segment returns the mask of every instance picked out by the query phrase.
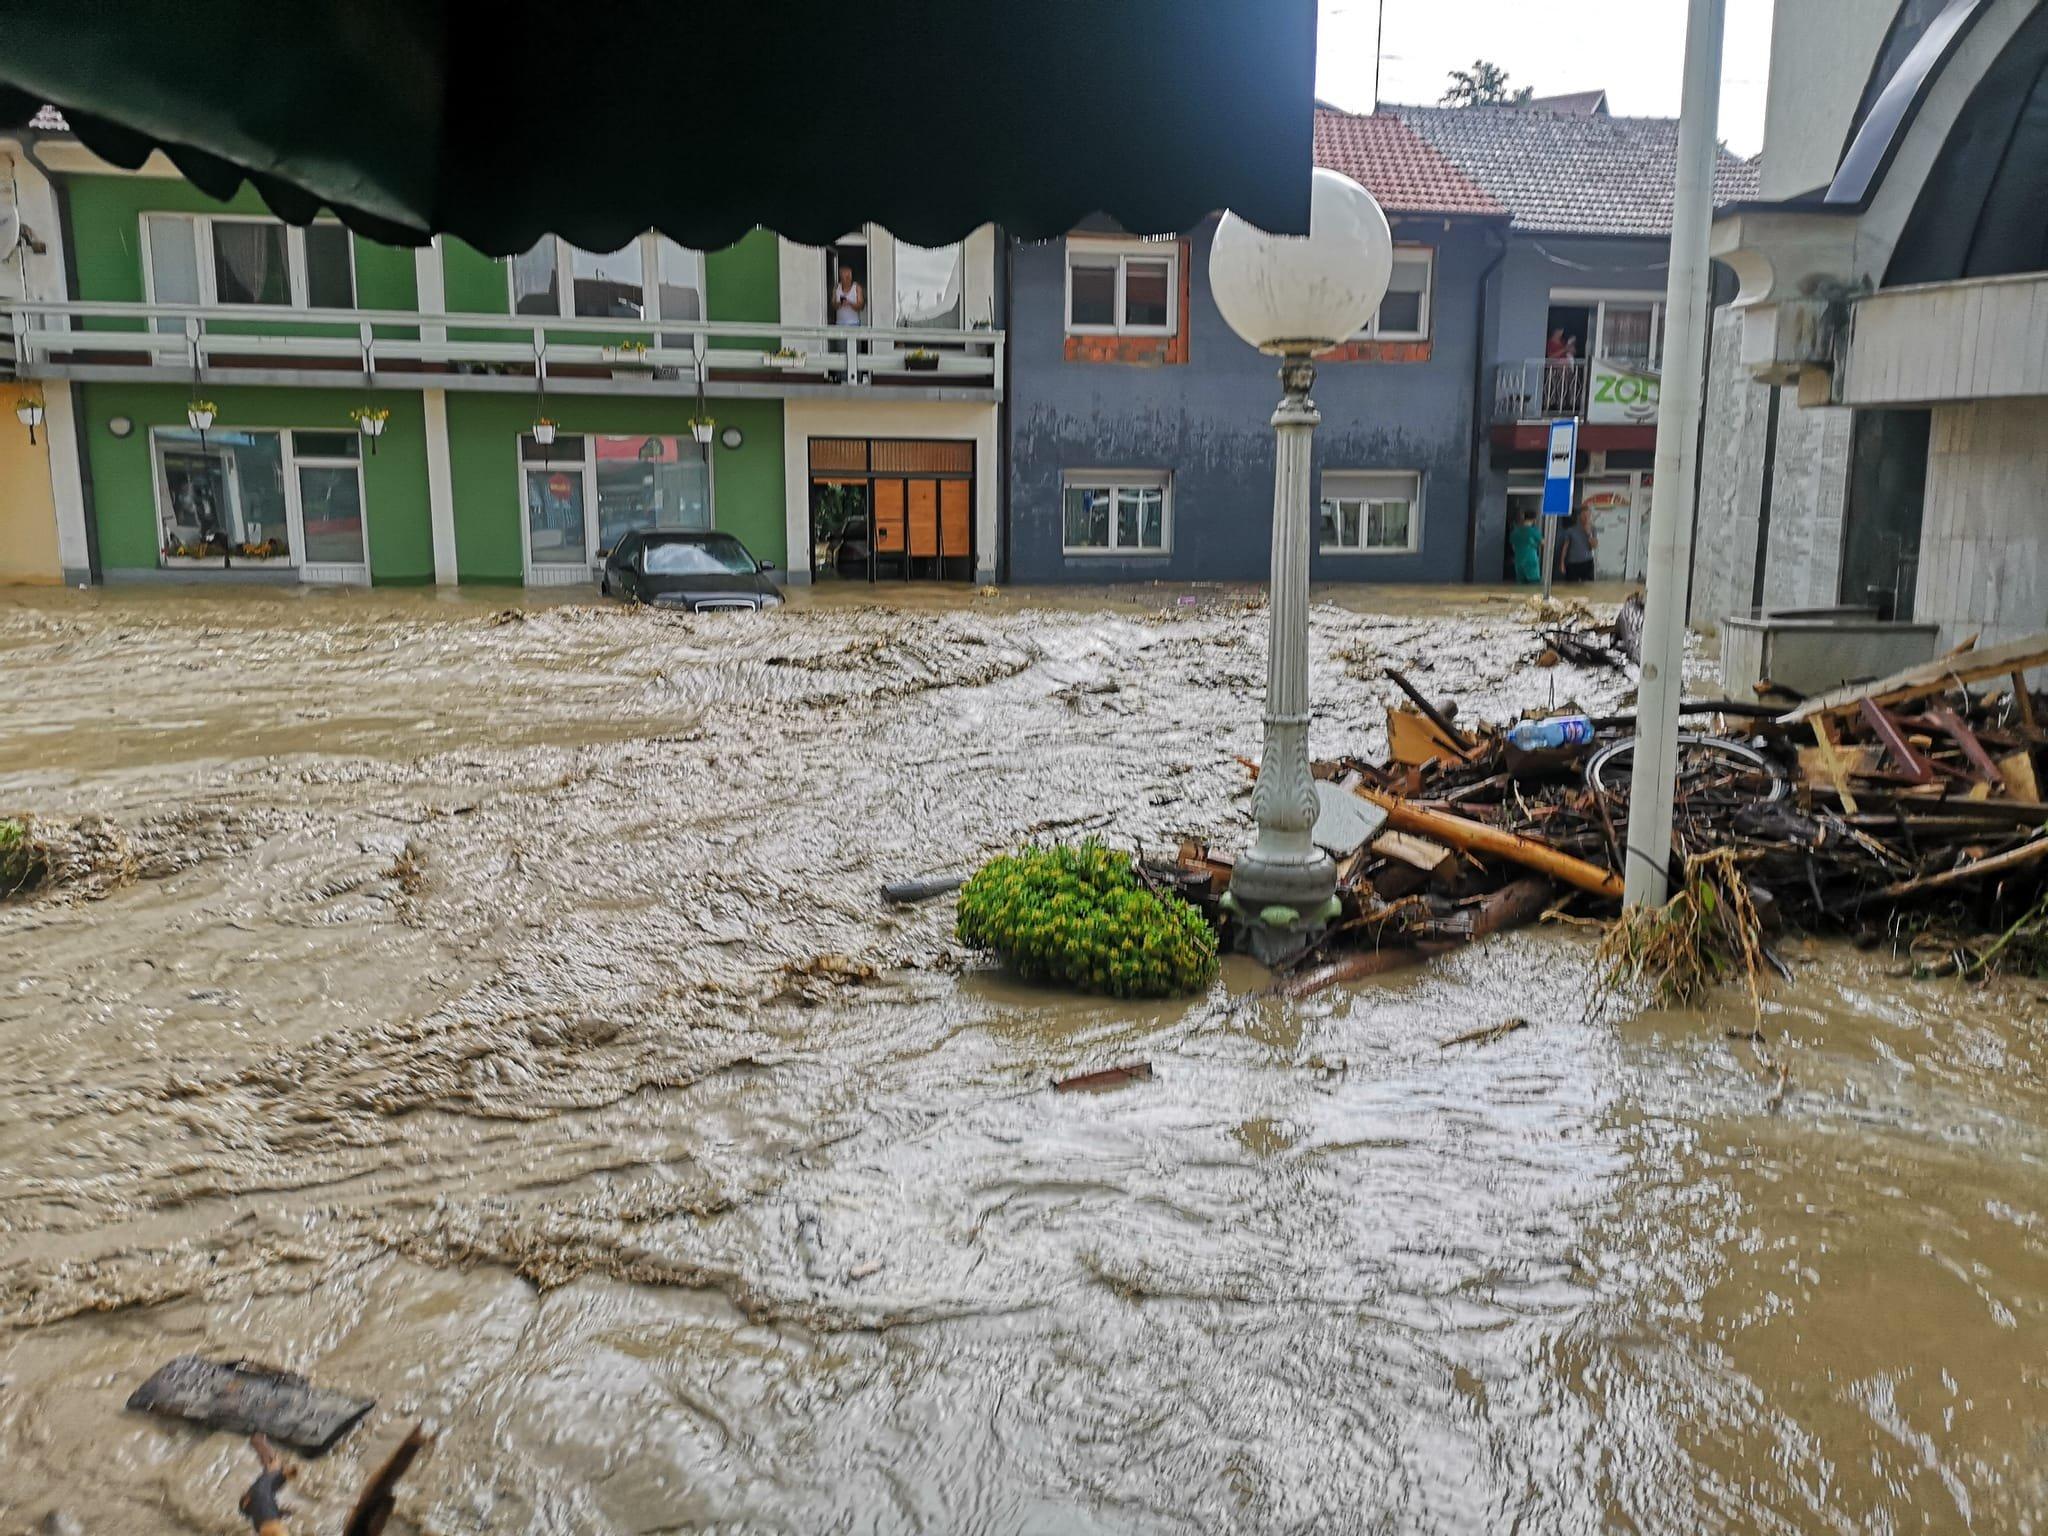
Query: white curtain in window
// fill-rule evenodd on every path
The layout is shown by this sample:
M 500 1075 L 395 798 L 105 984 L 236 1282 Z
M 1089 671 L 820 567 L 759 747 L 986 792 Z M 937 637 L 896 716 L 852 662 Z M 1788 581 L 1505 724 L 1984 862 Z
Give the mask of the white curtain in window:
M 960 243 L 934 248 L 919 247 L 898 241 L 895 248 L 896 324 L 903 326 L 958 327 L 962 314 L 964 265 Z

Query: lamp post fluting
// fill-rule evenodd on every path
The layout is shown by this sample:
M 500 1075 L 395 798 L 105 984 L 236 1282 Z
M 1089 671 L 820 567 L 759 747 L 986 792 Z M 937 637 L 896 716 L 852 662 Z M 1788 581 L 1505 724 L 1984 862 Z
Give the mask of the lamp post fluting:
M 1211 248 L 1211 290 L 1222 316 L 1247 343 L 1281 357 L 1282 398 L 1271 419 L 1276 438 L 1269 602 L 1269 651 L 1260 776 L 1254 793 L 1255 845 L 1236 865 L 1225 902 L 1252 954 L 1272 965 L 1305 948 L 1336 913 L 1334 864 L 1312 839 L 1319 806 L 1309 755 L 1308 598 L 1313 508 L 1311 443 L 1321 416 L 1309 394 L 1316 373 L 1311 359 L 1360 331 L 1377 308 L 1391 272 L 1391 237 L 1384 215 L 1365 189 L 1335 172 L 1315 170 L 1308 237 L 1274 237 L 1226 213 Z

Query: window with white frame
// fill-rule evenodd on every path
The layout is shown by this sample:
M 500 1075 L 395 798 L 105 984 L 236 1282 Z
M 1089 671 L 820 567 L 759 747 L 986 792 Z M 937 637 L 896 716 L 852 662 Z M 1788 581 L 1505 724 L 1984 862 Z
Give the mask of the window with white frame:
M 1387 290 L 1373 319 L 1358 334 L 1360 338 L 1378 340 L 1424 340 L 1430 336 L 1434 253 L 1431 247 L 1395 247 Z
M 893 252 L 896 326 L 957 329 L 962 325 L 964 277 L 964 246 L 958 243 L 932 248 L 919 247 L 897 240 Z
M 570 318 L 694 321 L 704 318 L 704 274 L 702 254 L 651 231 L 617 251 L 603 254 L 587 252 L 551 235 L 508 262 L 512 309 L 515 314 Z
M 1419 548 L 1419 496 L 1421 476 L 1413 471 L 1325 471 L 1322 476 L 1322 498 L 1320 504 L 1320 547 L 1323 553 L 1410 553 Z
M 1063 549 L 1070 554 L 1164 554 L 1170 549 L 1171 487 L 1169 474 L 1162 471 L 1090 471 L 1069 473 L 1062 478 Z
M 349 569 L 368 579 L 360 436 L 352 430 L 242 428 L 217 425 L 204 435 L 186 428 L 155 428 L 150 435 L 159 514 L 160 550 L 166 564 L 199 562 L 292 564 L 326 568 L 346 579 Z
M 1074 236 L 1066 240 L 1066 328 L 1070 334 L 1172 335 L 1177 327 L 1179 246 L 1176 240 L 1109 240 Z
M 141 219 L 146 285 L 150 302 L 164 304 L 292 307 L 306 309 L 351 309 L 357 304 L 352 238 L 343 225 L 327 219 L 302 228 L 264 217 L 145 212 Z

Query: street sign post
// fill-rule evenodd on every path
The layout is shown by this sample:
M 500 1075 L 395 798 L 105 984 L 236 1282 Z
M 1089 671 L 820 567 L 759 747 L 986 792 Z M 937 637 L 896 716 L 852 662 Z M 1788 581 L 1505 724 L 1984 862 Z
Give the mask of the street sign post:
M 1550 598 L 1555 565 L 1557 532 L 1560 520 L 1572 516 L 1578 422 L 1574 417 L 1550 422 L 1541 508 L 1543 519 L 1542 561 L 1543 565 L 1543 597 Z

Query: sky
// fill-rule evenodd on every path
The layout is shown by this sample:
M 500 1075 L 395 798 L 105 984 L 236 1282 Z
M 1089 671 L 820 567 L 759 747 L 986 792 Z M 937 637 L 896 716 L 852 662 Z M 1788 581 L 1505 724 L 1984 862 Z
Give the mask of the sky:
M 1616 115 L 1678 116 L 1687 8 L 1683 0 L 1383 0 L 1385 10 L 1380 72 L 1380 100 L 1427 105 L 1439 100 L 1453 68 L 1469 68 L 1477 56 L 1502 66 L 1514 86 L 1531 85 L 1539 96 L 1603 87 Z M 1735 152 L 1750 156 L 1761 148 L 1771 26 L 1771 0 L 1728 0 L 1718 137 Z M 1374 104 L 1374 50 L 1380 0 L 1320 0 L 1317 96 L 1347 110 L 1368 111 Z

